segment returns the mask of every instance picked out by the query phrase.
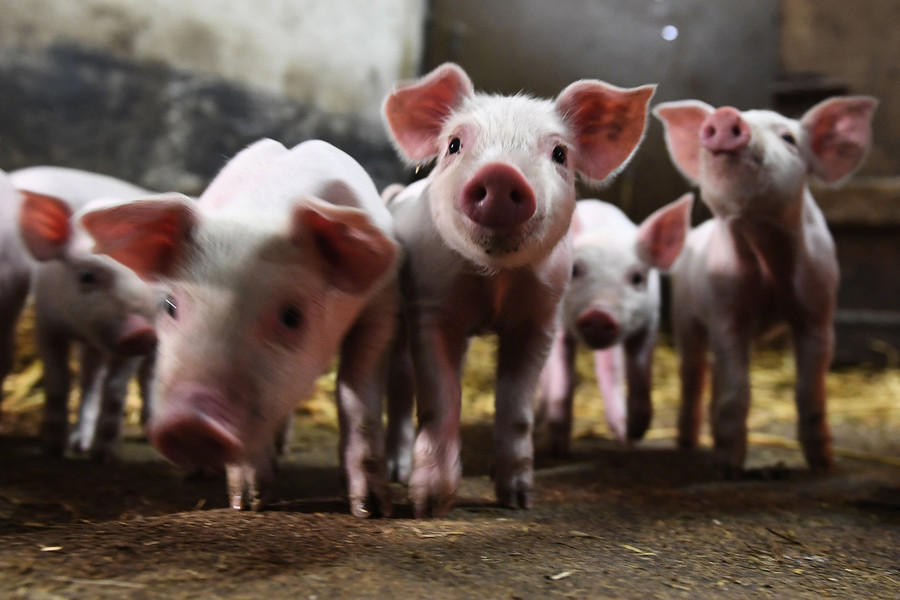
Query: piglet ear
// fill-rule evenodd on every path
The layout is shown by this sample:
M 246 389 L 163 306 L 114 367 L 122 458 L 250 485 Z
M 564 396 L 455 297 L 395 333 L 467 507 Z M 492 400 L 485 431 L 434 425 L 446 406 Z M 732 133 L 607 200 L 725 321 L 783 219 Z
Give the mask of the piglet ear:
M 194 207 L 194 201 L 178 193 L 169 193 L 138 200 L 98 207 L 89 206 L 78 215 L 81 225 L 95 240 L 94 252 L 107 255 L 131 269 L 142 278 L 151 280 L 172 275 L 190 244 L 192 233 L 198 222 L 199 216 Z
M 357 209 L 333 205 L 313 199 L 295 208 L 290 235 L 295 244 L 302 245 L 311 240 L 314 250 L 323 261 L 323 273 L 326 279 L 337 288 L 349 294 L 364 295 L 393 267 L 398 256 L 398 245 L 374 225 L 365 212 Z
M 612 175 L 626 164 L 642 140 L 645 131 L 649 101 L 655 92 L 655 86 L 651 85 L 628 89 L 619 88 L 596 80 L 582 80 L 571 84 L 561 92 L 556 101 L 557 110 L 574 131 L 577 147 L 576 169 L 589 179 L 602 180 Z
M 438 138 L 444 123 L 452 111 L 474 93 L 473 84 L 465 72 L 454 63 L 445 63 L 417 81 L 398 86 L 388 97 L 384 103 L 383 112 L 396 145 L 407 158 L 414 162 L 430 160 L 441 152 Z
M 702 124 L 708 116 L 714 112 L 715 108 L 699 100 L 687 100 L 673 102 L 661 103 L 653 110 L 653 114 L 663 122 L 665 130 L 665 139 L 671 159 L 684 176 L 695 183 L 699 181 L 700 139 L 700 132 Z
M 860 165 L 871 147 L 871 120 L 878 103 L 875 98 L 867 96 L 852 96 L 828 99 L 809 109 L 801 119 L 801 124 L 807 133 L 813 173 L 827 183 L 836 183 L 852 174 Z
M 672 266 L 682 251 L 686 237 L 690 227 L 690 215 L 693 202 L 693 194 L 688 192 L 675 201 L 659 209 L 645 219 L 639 227 L 638 232 L 637 249 L 639 257 L 648 264 L 657 269 L 666 270 Z
M 19 223 L 22 240 L 29 251 L 38 261 L 45 261 L 60 258 L 68 245 L 72 235 L 71 220 L 72 212 L 67 203 L 56 197 L 21 190 L 22 200 Z

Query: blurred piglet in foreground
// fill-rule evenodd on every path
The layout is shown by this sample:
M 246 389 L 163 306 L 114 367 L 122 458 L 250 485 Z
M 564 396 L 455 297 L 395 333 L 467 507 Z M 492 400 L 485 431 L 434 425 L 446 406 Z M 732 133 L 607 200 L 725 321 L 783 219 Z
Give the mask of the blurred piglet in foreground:
M 799 438 L 808 464 L 815 470 L 828 470 L 833 464 L 831 436 L 826 418 L 825 376 L 833 354 L 833 320 L 839 276 L 833 240 L 807 185 L 810 174 L 832 185 L 846 178 L 860 165 L 870 147 L 871 120 L 877 101 L 869 97 L 831 98 L 809 109 L 798 121 L 764 110 L 739 111 L 731 107 L 716 108 L 695 100 L 659 104 L 654 113 L 665 123 L 665 135 L 671 157 L 683 174 L 699 185 L 702 198 L 714 217 L 691 232 L 673 272 L 673 324 L 681 361 L 682 395 L 678 440 L 681 447 L 697 446 L 701 416 L 701 399 L 707 365 L 707 346 L 713 354 L 712 432 L 716 459 L 726 476 L 741 473 L 746 456 L 747 418 L 750 402 L 749 360 L 753 341 L 785 323 L 791 331 L 796 363 L 796 399 Z
M 533 481 L 532 434 L 536 385 L 556 328 L 558 307 L 572 269 L 571 246 L 566 236 L 575 205 L 575 173 L 596 181 L 609 177 L 627 161 L 642 139 L 652 86 L 624 90 L 592 79 L 572 83 L 555 100 L 476 94 L 468 77 L 457 65 L 444 64 L 417 81 L 401 85 L 388 97 L 383 110 L 398 150 L 412 163 L 437 161 L 431 176 L 406 188 L 389 200 L 398 239 L 406 250 L 402 277 L 405 317 L 413 366 L 404 365 L 401 352 L 396 356 L 389 408 L 389 462 L 393 477 L 407 481 L 416 516 L 440 516 L 451 510 L 461 477 L 460 440 L 461 371 L 469 336 L 494 331 L 499 337 L 494 438 L 494 477 L 498 502 L 511 507 L 530 507 Z M 413 381 L 419 429 L 413 444 L 411 389 Z
M 688 195 L 656 211 L 637 226 L 616 206 L 597 200 L 578 201 L 571 227 L 574 249 L 572 280 L 562 304 L 563 323 L 558 332 L 540 380 L 538 406 L 549 426 L 553 455 L 568 455 L 572 429 L 574 389 L 576 385 L 575 360 L 577 344 L 582 343 L 594 350 L 595 371 L 604 402 L 607 423 L 614 436 L 622 442 L 643 438 L 652 418 L 651 390 L 653 357 L 659 325 L 660 297 L 660 270 L 669 269 L 681 251 L 688 231 L 692 196 Z
M 230 500 L 234 508 L 259 508 L 270 490 L 279 440 L 299 401 L 307 397 L 340 348 L 337 394 L 341 434 L 340 451 L 352 513 L 359 516 L 391 512 L 389 489 L 384 463 L 381 419 L 384 370 L 397 312 L 395 281 L 398 248 L 391 236 L 391 219 L 366 171 L 348 155 L 323 141 L 308 141 L 289 150 L 276 141 L 262 140 L 242 151 L 227 164 L 196 203 L 180 194 L 168 194 L 84 213 L 80 220 L 96 241 L 95 250 L 115 258 L 145 278 L 162 282 L 167 292 L 157 320 L 159 342 L 156 375 L 156 401 L 148 431 L 151 442 L 174 463 L 225 469 Z
M 66 450 L 70 381 L 69 358 L 72 344 L 78 346 L 81 395 L 77 429 L 68 438 L 69 447 L 78 452 L 88 452 L 96 460 L 107 461 L 114 457 L 119 444 L 128 382 L 138 372 L 145 415 L 151 404 L 150 384 L 156 339 L 152 321 L 159 299 L 154 288 L 141 280 L 131 271 L 107 257 L 94 255 L 90 249 L 91 239 L 72 222 L 72 214 L 78 208 L 108 199 L 125 200 L 149 194 L 146 190 L 109 176 L 62 167 L 32 167 L 11 173 L 9 179 L 19 191 L 21 203 L 17 222 L 24 245 L 34 260 L 31 265 L 38 351 L 44 367 L 45 400 L 42 439 L 46 452 L 58 457 Z M 19 311 L 4 313 L 4 318 L 14 322 Z

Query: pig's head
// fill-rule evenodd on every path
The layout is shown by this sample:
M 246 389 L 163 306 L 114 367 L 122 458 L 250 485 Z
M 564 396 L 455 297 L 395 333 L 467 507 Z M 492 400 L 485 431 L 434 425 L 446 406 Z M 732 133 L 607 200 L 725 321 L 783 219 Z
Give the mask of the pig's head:
M 665 139 L 673 162 L 688 179 L 700 186 L 703 200 L 717 216 L 739 215 L 751 210 L 755 214 L 777 215 L 795 210 L 802 198 L 810 173 L 829 185 L 839 183 L 854 172 L 861 164 L 871 145 L 871 121 L 877 102 L 874 98 L 863 96 L 831 98 L 809 109 L 798 121 L 767 110 L 740 111 L 730 107 L 715 108 L 697 100 L 662 103 L 653 112 L 665 124 Z
M 656 211 L 636 227 L 625 219 L 593 227 L 588 224 L 591 219 L 591 201 L 581 201 L 573 219 L 574 259 L 571 283 L 563 302 L 563 317 L 566 330 L 593 349 L 608 348 L 652 327 L 658 319 L 660 295 L 658 270 L 668 270 L 680 254 L 688 231 L 693 195 L 687 194 L 678 200 Z
M 371 223 L 366 212 L 306 197 L 296 198 L 290 210 L 276 221 L 264 214 L 224 215 L 201 213 L 193 201 L 177 194 L 169 194 L 84 213 L 80 220 L 96 241 L 95 251 L 107 254 L 149 280 L 159 281 L 167 291 L 156 321 L 159 339 L 156 373 L 156 403 L 148 432 L 151 442 L 173 462 L 215 467 L 245 459 L 256 460 L 270 449 L 275 436 L 301 399 L 309 394 L 317 377 L 329 366 L 343 337 L 366 302 L 393 268 L 398 251 L 395 243 Z
M 457 66 L 448 62 L 415 82 L 397 87 L 385 101 L 384 111 L 389 129 L 401 154 L 414 164 L 436 161 L 428 194 L 433 220 L 446 245 L 468 259 L 486 268 L 512 268 L 542 260 L 566 233 L 575 204 L 575 173 L 589 180 L 605 180 L 626 164 L 643 137 L 648 103 L 654 92 L 653 85 L 624 90 L 595 80 L 582 80 L 568 86 L 553 102 L 524 96 L 499 96 L 476 93 L 467 74 Z
M 38 268 L 36 282 L 39 306 L 43 303 L 55 321 L 65 320 L 68 329 L 96 348 L 121 355 L 140 355 L 152 352 L 156 344 L 156 335 L 152 322 L 158 300 L 155 288 L 139 278 L 130 270 L 108 257 L 94 254 L 90 251 L 91 239 L 74 225 L 70 207 L 66 202 L 55 197 L 24 191 L 19 221 L 22 240 L 33 257 L 42 263 Z

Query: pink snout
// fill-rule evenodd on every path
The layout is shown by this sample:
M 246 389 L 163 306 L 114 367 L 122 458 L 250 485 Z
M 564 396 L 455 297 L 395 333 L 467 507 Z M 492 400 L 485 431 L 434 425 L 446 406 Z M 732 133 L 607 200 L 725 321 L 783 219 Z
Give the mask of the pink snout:
M 703 121 L 700 131 L 700 142 L 703 147 L 713 153 L 732 153 L 740 151 L 750 142 L 751 134 L 749 125 L 743 120 L 739 111 L 731 107 L 723 107 L 716 110 Z
M 197 384 L 185 384 L 176 388 L 166 405 L 170 409 L 153 418 L 148 429 L 150 442 L 168 459 L 175 463 L 198 466 L 220 467 L 237 459 L 244 452 L 243 444 L 234 433 L 227 418 L 227 400 L 221 393 L 212 388 Z
M 590 309 L 579 315 L 576 325 L 579 334 L 587 345 L 594 349 L 607 348 L 615 343 L 620 331 L 620 325 L 609 313 L 598 309 Z
M 139 315 L 131 314 L 126 319 L 122 326 L 120 334 L 116 340 L 115 345 L 116 350 L 125 355 L 141 355 L 150 353 L 155 349 L 157 342 L 157 338 L 155 330 L 152 323 L 147 319 Z
M 464 187 L 461 200 L 463 210 L 467 217 L 479 225 L 496 230 L 506 230 L 511 229 L 527 221 L 536 211 L 536 200 L 532 188 L 520 171 L 509 165 L 502 163 L 491 163 L 479 169 Z

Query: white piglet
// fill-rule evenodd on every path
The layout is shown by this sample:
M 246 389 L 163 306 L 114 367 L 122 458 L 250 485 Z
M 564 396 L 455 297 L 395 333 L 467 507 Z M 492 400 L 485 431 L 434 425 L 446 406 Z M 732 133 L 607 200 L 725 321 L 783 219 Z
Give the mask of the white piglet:
M 88 452 L 95 460 L 113 460 L 119 445 L 128 383 L 137 373 L 143 400 L 142 417 L 146 420 L 152 401 L 151 384 L 156 338 L 152 322 L 159 300 L 157 289 L 138 278 L 131 270 L 106 257 L 94 255 L 90 250 L 91 239 L 72 222 L 75 211 L 94 202 L 114 199 L 121 200 L 147 195 L 148 191 L 113 177 L 69 168 L 42 166 L 23 169 L 10 174 L 10 180 L 19 190 L 21 204 L 17 222 L 22 241 L 33 259 L 32 284 L 38 350 L 43 363 L 45 400 L 42 439 L 46 451 L 53 456 L 62 455 L 67 445 L 77 452 Z M 79 380 L 81 391 L 77 428 L 67 437 L 70 381 L 69 356 L 72 345 L 79 349 Z M 16 314 L 6 316 L 14 321 Z
M 813 470 L 828 470 L 833 464 L 831 436 L 826 417 L 826 374 L 833 354 L 833 321 L 839 277 L 833 239 L 807 184 L 811 175 L 833 185 L 856 171 L 870 147 L 872 116 L 877 103 L 873 98 L 857 96 L 828 99 L 809 109 L 798 121 L 767 110 L 740 111 L 730 107 L 716 108 L 695 100 L 659 104 L 654 113 L 665 123 L 665 138 L 673 161 L 686 177 L 699 185 L 702 199 L 714 216 L 690 233 L 683 253 L 673 269 L 673 325 L 681 363 L 682 396 L 678 442 L 684 448 L 698 445 L 701 401 L 707 365 L 706 348 L 712 352 L 712 431 L 716 461 L 727 477 L 741 473 L 745 461 L 750 390 L 749 363 L 753 341 L 786 324 L 791 333 L 796 365 L 795 401 L 798 413 L 798 434 L 807 462 Z
M 289 150 L 276 141 L 262 140 L 242 151 L 228 163 L 196 202 L 175 193 L 84 213 L 81 222 L 96 240 L 96 251 L 112 256 L 144 277 L 162 282 L 167 293 L 156 322 L 159 340 L 156 374 L 156 403 L 148 429 L 151 442 L 174 463 L 225 469 L 230 501 L 234 508 L 259 508 L 271 492 L 274 464 L 282 434 L 299 401 L 308 396 L 316 381 L 340 351 L 337 392 L 341 436 L 340 454 L 352 512 L 361 517 L 391 511 L 381 429 L 384 371 L 397 311 L 395 280 L 398 248 L 391 235 L 391 219 L 366 171 L 348 155 L 323 141 L 307 141 Z
M 568 455 L 572 429 L 574 391 L 576 386 L 575 357 L 579 342 L 594 350 L 594 367 L 604 404 L 607 423 L 614 436 L 623 442 L 641 439 L 649 426 L 652 416 L 652 363 L 659 326 L 660 298 L 660 270 L 668 270 L 680 253 L 688 230 L 692 196 L 688 195 L 654 212 L 637 226 L 615 205 L 597 200 L 578 201 L 571 227 L 574 249 L 572 280 L 562 303 L 562 326 L 558 332 L 540 380 L 538 406 L 550 430 L 552 454 L 559 456 Z
M 575 205 L 575 176 L 601 181 L 614 173 L 628 160 L 642 139 L 652 86 L 624 90 L 592 79 L 574 82 L 554 100 L 476 93 L 465 71 L 448 62 L 416 81 L 398 86 L 386 100 L 383 112 L 399 152 L 412 163 L 437 161 L 429 177 L 406 188 L 390 201 L 397 236 L 405 250 L 402 285 L 412 368 L 396 368 L 395 375 L 408 378 L 391 389 L 405 391 L 389 400 L 389 460 L 393 477 L 407 481 L 416 516 L 440 516 L 451 509 L 461 477 L 459 424 L 461 399 L 460 376 L 469 336 L 494 331 L 499 337 L 494 438 L 494 476 L 498 502 L 511 507 L 530 507 L 533 478 L 532 428 L 536 385 L 556 328 L 557 308 L 571 273 L 571 247 L 566 235 Z M 413 442 L 410 390 L 413 380 L 419 430 Z

